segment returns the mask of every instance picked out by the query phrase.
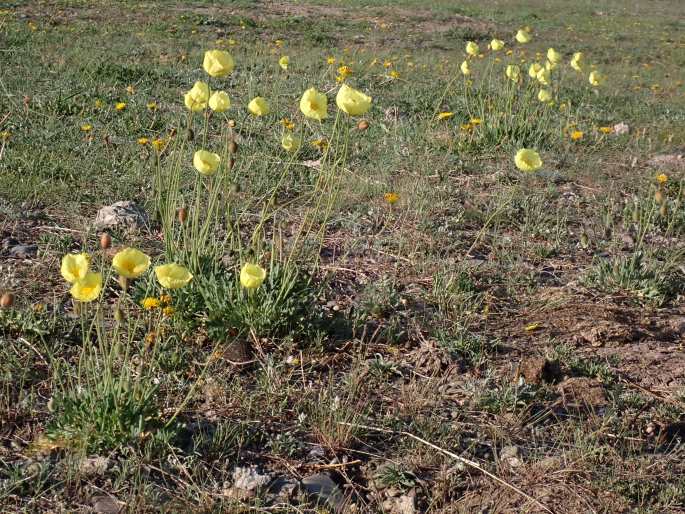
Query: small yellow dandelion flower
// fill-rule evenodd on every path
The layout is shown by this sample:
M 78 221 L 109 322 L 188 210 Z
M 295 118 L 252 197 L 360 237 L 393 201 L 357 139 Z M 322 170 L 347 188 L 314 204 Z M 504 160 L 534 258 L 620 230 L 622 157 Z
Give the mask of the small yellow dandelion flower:
M 328 144 L 327 140 L 325 139 L 317 139 L 311 142 L 312 146 L 317 148 L 323 151 L 327 148 Z
M 398 71 L 394 70 L 393 70 L 389 72 L 389 77 L 394 80 L 399 78 L 400 77 L 400 73 Z
M 453 112 L 442 112 L 437 115 L 437 119 L 440 120 L 448 119 L 454 116 L 455 113 Z
M 104 102 L 100 99 L 96 99 L 94 103 L 95 108 L 100 109 L 100 108 L 104 107 Z
M 278 62 L 279 66 L 284 70 L 287 70 L 289 65 L 289 56 L 285 55 L 286 56 L 281 56 Z
M 193 276 L 186 268 L 175 263 L 168 264 L 157 266 L 154 269 L 157 278 L 162 287 L 169 289 L 177 289 L 185 286 L 192 280 Z
M 392 205 L 396 203 L 400 198 L 399 194 L 398 194 L 394 192 L 389 192 L 384 194 L 384 199 L 388 204 Z
M 11 131 L 7 130 L 5 130 L 0 132 L 0 138 L 2 141 L 6 141 L 10 139 L 12 135 Z
M 261 97 L 256 97 L 252 99 L 248 105 L 248 109 L 250 113 L 254 115 L 259 117 L 264 116 L 269 114 L 270 108 L 268 103 L 265 98 Z
M 577 141 L 583 138 L 584 134 L 584 132 L 579 130 L 574 130 L 571 134 L 570 136 L 572 141 Z
M 291 130 L 293 130 L 295 128 L 295 124 L 290 120 L 288 118 L 284 118 L 280 120 L 281 125 L 286 129 Z
M 344 77 L 342 78 L 344 79 L 351 75 L 353 72 L 352 68 L 346 65 L 342 65 L 337 70 L 340 77 Z
M 137 141 L 139 145 L 143 146 L 148 144 L 150 143 L 149 138 L 145 137 L 139 137 Z
M 539 154 L 535 151 L 531 149 L 522 148 L 515 154 L 515 164 L 519 170 L 529 172 L 535 171 L 542 166 L 542 161 Z
M 611 134 L 613 131 L 613 127 L 607 126 L 602 126 L 604 127 L 599 127 L 599 131 L 603 133 L 604 134 Z
M 240 282 L 243 287 L 249 290 L 257 289 L 262 284 L 266 277 L 267 271 L 257 264 L 246 263 L 242 268 L 240 272 Z
M 165 305 L 169 305 L 172 303 L 173 299 L 170 295 L 166 294 L 162 294 L 159 298 L 160 302 Z
M 164 316 L 169 317 L 173 316 L 173 315 L 175 312 L 175 308 L 171 306 L 167 306 L 163 308 L 162 312 Z
M 127 248 L 120 251 L 113 257 L 112 266 L 119 275 L 128 279 L 135 279 L 142 275 L 150 266 L 150 258 L 144 253 L 134 248 Z
M 336 63 L 336 58 L 332 56 L 328 56 L 327 59 L 327 64 L 331 65 Z
M 153 140 L 151 144 L 156 151 L 158 152 L 162 152 L 166 146 L 167 143 L 165 139 L 159 138 L 157 138 Z
M 146 104 L 147 109 L 151 111 L 156 111 L 158 108 L 158 106 L 156 102 L 152 101 Z
M 126 87 L 126 90 L 128 94 L 133 95 L 135 91 L 134 87 L 131 85 L 130 85 Z
M 194 153 L 193 162 L 194 167 L 200 174 L 208 176 L 214 174 L 218 168 L 221 160 L 218 154 L 201 149 Z
M 480 118 L 471 118 L 469 122 L 469 123 L 473 125 L 474 127 L 479 125 L 482 123 L 482 119 Z
M 668 177 L 666 174 L 662 173 L 658 175 L 657 174 L 656 180 L 659 184 L 663 184 L 667 182 L 668 181 Z
M 90 124 L 82 124 L 80 127 L 81 131 L 86 132 L 88 132 L 92 130 L 93 128 L 94 127 Z
M 152 310 L 160 307 L 162 305 L 161 304 L 160 300 L 154 297 L 145 297 L 141 302 L 141 306 L 146 310 Z
M 99 295 L 102 289 L 102 276 L 100 273 L 88 272 L 84 277 L 74 283 L 70 289 L 70 293 L 75 300 L 82 302 L 90 302 L 96 299 Z
M 119 102 L 115 104 L 115 109 L 118 111 L 122 111 L 126 109 L 127 104 L 124 102 Z
M 385 68 L 389 68 L 392 67 L 393 62 L 389 60 L 385 60 L 383 63 L 383 65 Z

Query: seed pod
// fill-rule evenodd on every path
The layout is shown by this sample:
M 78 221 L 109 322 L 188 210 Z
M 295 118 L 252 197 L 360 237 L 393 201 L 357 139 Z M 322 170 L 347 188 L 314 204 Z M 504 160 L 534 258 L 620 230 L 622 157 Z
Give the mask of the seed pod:
M 5 308 L 10 308 L 14 303 L 14 295 L 10 292 L 5 292 L 0 298 L 0 307 Z
M 187 130 L 187 136 L 188 140 L 193 141 L 195 136 L 193 129 L 189 127 Z
M 128 287 L 128 279 L 125 277 L 120 275 L 118 278 L 118 281 L 122 290 L 125 291 L 127 291 Z
M 238 146 L 236 142 L 234 141 L 230 141 L 228 147 L 230 153 L 233 154 L 237 153 L 238 149 Z
M 662 204 L 664 200 L 664 196 L 662 191 L 663 190 L 659 189 L 655 192 L 654 198 L 657 204 Z
M 632 220 L 634 223 L 638 223 L 640 218 L 640 210 L 638 205 L 635 205 L 632 212 Z
M 228 169 L 231 170 L 233 169 L 235 162 L 235 160 L 233 156 L 230 156 L 229 158 L 228 165 Z
M 231 119 L 229 120 L 228 121 L 228 125 L 229 127 L 233 128 L 237 125 L 236 124 L 235 120 Z
M 112 239 L 109 233 L 105 232 L 103 232 L 100 237 L 100 246 L 103 250 L 107 250 L 111 245 Z
M 366 120 L 363 119 L 359 121 L 357 126 L 358 130 L 363 131 L 367 130 L 369 127 L 369 122 Z
M 179 208 L 177 215 L 179 221 L 182 225 L 187 219 L 187 214 L 188 216 L 187 209 L 184 207 Z
M 668 214 L 668 204 L 665 202 L 664 201 L 661 205 L 659 212 L 662 217 L 666 217 Z
M 589 239 L 586 233 L 584 231 L 581 235 L 580 242 L 582 247 L 584 248 L 588 248 L 589 244 Z

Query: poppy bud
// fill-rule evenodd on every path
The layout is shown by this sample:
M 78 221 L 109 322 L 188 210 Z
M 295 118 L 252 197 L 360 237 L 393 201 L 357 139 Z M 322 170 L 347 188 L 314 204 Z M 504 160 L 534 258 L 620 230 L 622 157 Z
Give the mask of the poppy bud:
M 100 247 L 104 250 L 108 249 L 111 245 L 112 239 L 109 233 L 105 232 L 103 232 L 100 237 Z
M 237 153 L 238 149 L 238 146 L 236 142 L 234 141 L 230 141 L 228 147 L 230 153 L 233 154 Z
M 188 216 L 187 210 L 185 207 L 181 207 L 178 211 L 178 219 L 181 224 L 185 223 L 187 219 L 187 214 Z
M 0 307 L 5 308 L 10 308 L 14 303 L 14 295 L 10 292 L 5 292 L 0 298 Z
M 665 202 L 661 204 L 661 206 L 659 212 L 662 217 L 666 217 L 668 214 L 668 206 L 666 202 Z
M 660 190 L 662 189 L 658 189 L 655 193 L 654 198 L 657 204 L 662 204 L 664 201 L 664 196 L 662 191 Z
M 228 125 L 229 127 L 233 128 L 237 125 L 236 124 L 235 120 L 231 119 L 229 120 L 228 121 Z
M 363 131 L 367 130 L 369 127 L 369 122 L 366 120 L 360 120 L 357 126 L 358 130 Z

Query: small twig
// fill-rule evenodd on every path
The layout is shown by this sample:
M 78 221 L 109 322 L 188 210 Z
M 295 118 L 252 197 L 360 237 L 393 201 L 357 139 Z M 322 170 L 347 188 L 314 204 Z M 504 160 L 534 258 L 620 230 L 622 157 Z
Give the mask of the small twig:
M 332 469 L 339 468 L 356 465 L 361 463 L 363 461 L 359 460 L 354 460 L 348 462 L 333 464 L 326 464 L 316 465 L 315 464 L 314 469 L 320 470 L 325 469 Z
M 345 422 L 337 422 L 340 424 L 363 429 L 379 432 L 407 436 L 448 456 L 463 463 L 464 464 L 478 470 L 495 481 L 514 491 L 525 498 L 533 502 L 539 507 L 550 514 L 555 514 L 552 510 L 535 498 L 526 493 L 512 484 L 488 471 L 475 462 L 444 449 L 409 432 L 403 431 L 397 431 L 364 425 Z

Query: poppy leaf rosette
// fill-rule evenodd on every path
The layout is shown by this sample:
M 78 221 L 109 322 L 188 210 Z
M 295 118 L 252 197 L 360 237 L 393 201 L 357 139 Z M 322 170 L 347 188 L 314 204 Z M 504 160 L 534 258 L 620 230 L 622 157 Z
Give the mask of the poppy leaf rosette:
M 157 279 L 161 286 L 167 289 L 178 289 L 184 287 L 192 280 L 193 276 L 188 269 L 175 263 L 170 263 L 168 264 L 160 265 L 155 267 L 154 270 Z
M 231 104 L 230 99 L 227 93 L 223 91 L 216 91 L 209 97 L 208 104 L 211 109 L 216 112 L 225 112 L 230 108 Z
M 184 104 L 190 111 L 196 112 L 204 110 L 207 106 L 209 99 L 210 92 L 207 83 L 200 81 L 196 81 L 191 90 L 184 94 Z
M 515 154 L 515 164 L 519 170 L 527 172 L 532 172 L 537 170 L 543 165 L 539 153 L 531 149 L 522 148 Z
M 205 52 L 203 62 L 203 68 L 211 77 L 224 77 L 229 75 L 233 71 L 235 64 L 233 58 L 230 53 L 222 50 L 210 50 Z
M 84 277 L 74 283 L 70 289 L 70 293 L 75 300 L 86 303 L 97 299 L 102 289 L 102 276 L 100 273 L 92 272 L 87 272 Z
M 64 255 L 61 261 L 60 273 L 65 280 L 70 283 L 74 283 L 84 278 L 89 270 L 90 260 L 90 256 L 84 252 L 79 254 L 70 254 Z
M 249 102 L 248 107 L 248 111 L 252 114 L 259 117 L 264 116 L 269 114 L 270 108 L 268 103 L 265 98 L 261 97 L 255 97 Z
M 113 258 L 112 262 L 112 266 L 119 275 L 128 279 L 135 279 L 141 276 L 150 267 L 150 258 L 146 254 L 135 248 L 125 248 L 117 253 Z
M 266 270 L 257 264 L 247 263 L 242 267 L 240 274 L 240 283 L 245 289 L 252 290 L 259 288 L 265 279 L 267 274 Z
M 199 150 L 194 153 L 193 160 L 193 164 L 195 168 L 200 174 L 208 176 L 213 175 L 217 170 L 221 160 L 219 155 L 205 150 Z
M 336 96 L 336 103 L 339 109 L 352 116 L 360 116 L 366 113 L 370 109 L 372 101 L 371 97 L 343 83 Z
M 300 109 L 305 116 L 314 119 L 321 121 L 327 117 L 327 109 L 328 101 L 326 95 L 317 91 L 314 87 L 313 87 L 306 90 L 303 94 L 300 100 Z

